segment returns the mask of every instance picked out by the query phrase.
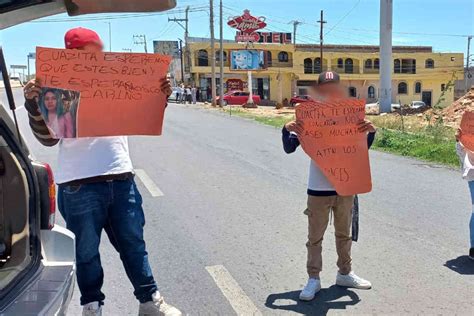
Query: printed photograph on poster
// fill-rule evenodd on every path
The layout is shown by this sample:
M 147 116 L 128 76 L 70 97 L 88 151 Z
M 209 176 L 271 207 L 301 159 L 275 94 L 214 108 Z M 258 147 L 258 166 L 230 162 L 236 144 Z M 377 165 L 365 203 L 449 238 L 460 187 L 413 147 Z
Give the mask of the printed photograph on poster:
M 64 138 L 75 138 L 77 129 L 76 121 L 80 98 L 80 92 L 71 90 L 67 90 L 55 88 L 44 87 L 40 96 L 39 103 L 40 111 L 53 138 L 57 139 Z
M 235 50 L 231 52 L 230 70 L 260 70 L 265 69 L 265 56 L 264 51 L 256 50 Z

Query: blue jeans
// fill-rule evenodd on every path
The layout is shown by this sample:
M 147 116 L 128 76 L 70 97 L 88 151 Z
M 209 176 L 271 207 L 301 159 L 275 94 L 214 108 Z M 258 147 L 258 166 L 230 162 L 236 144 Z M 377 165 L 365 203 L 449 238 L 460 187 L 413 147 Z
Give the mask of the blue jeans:
M 143 228 L 145 221 L 142 206 L 142 198 L 133 180 L 124 180 L 78 185 L 58 185 L 58 203 L 59 211 L 66 220 L 67 228 L 76 235 L 76 251 L 77 281 L 81 294 L 81 305 L 97 301 L 102 303 L 105 297 L 101 290 L 104 276 L 99 253 L 99 247 L 102 230 L 106 232 L 111 243 L 119 254 L 128 277 L 134 288 L 134 294 L 141 303 L 152 300 L 152 294 L 158 290 L 149 264 L 143 236 Z
M 473 248 L 474 248 L 474 181 L 470 181 L 468 182 L 471 196 L 472 205 L 470 223 L 469 222 L 470 232 L 470 247 Z

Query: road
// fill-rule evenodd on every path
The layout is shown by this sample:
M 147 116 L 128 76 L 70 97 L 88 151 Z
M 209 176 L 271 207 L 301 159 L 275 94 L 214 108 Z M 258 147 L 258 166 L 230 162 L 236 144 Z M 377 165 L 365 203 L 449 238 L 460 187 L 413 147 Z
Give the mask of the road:
M 150 260 L 161 291 L 167 300 L 190 315 L 281 314 L 293 313 L 319 315 L 339 313 L 360 314 L 467 314 L 473 310 L 474 264 L 467 259 L 470 206 L 468 188 L 458 171 L 402 157 L 371 151 L 374 191 L 360 197 L 361 209 L 360 241 L 353 245 L 354 271 L 372 281 L 373 289 L 368 291 L 343 289 L 335 286 L 336 260 L 332 225 L 328 230 L 324 244 L 324 270 L 321 276 L 323 289 L 311 303 L 297 301 L 297 294 L 306 281 L 305 267 L 307 222 L 303 212 L 306 200 L 306 185 L 309 160 L 300 149 L 290 156 L 283 152 L 280 137 L 280 130 L 240 118 L 192 106 L 172 105 L 168 107 L 163 137 L 130 137 L 131 155 L 135 166 L 146 183 L 137 180 L 142 193 L 147 221 L 145 234 Z M 101 253 L 106 276 L 104 290 L 107 297 L 103 315 L 137 315 L 137 304 L 119 258 L 107 239 L 103 238 Z M 31 150 L 39 160 L 55 163 L 56 148 L 44 148 L 36 142 L 28 128 L 26 112 L 22 107 L 18 111 L 20 124 Z M 68 314 L 80 315 L 79 294 L 77 287 Z M 16 90 L 16 100 L 21 104 L 21 92 Z

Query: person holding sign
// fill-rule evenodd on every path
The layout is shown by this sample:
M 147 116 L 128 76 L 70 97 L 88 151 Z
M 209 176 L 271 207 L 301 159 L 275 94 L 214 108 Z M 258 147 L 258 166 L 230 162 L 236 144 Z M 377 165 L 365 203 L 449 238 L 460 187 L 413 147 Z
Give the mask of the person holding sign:
M 461 128 L 458 129 L 455 137 L 457 142 L 456 145 L 456 150 L 461 162 L 462 170 L 462 175 L 464 179 L 468 181 L 468 184 L 470 192 L 472 207 L 471 211 L 471 215 L 469 223 L 470 235 L 470 241 L 469 258 L 474 261 L 474 149 L 473 145 L 469 140 L 469 138 L 474 138 L 474 134 L 470 133 L 468 124 L 467 123 L 470 119 L 474 118 L 474 113 L 469 113 L 464 114 L 461 125 Z M 467 130 L 464 132 L 462 128 L 463 127 Z
M 311 159 L 309 175 L 307 208 L 304 213 L 308 216 L 307 271 L 309 278 L 307 283 L 301 292 L 299 298 L 306 301 L 312 300 L 321 287 L 319 275 L 322 270 L 322 242 L 329 220 L 330 212 L 333 212 L 338 259 L 337 264 L 339 269 L 336 279 L 337 285 L 362 289 L 371 289 L 371 283 L 356 275 L 352 270 L 351 247 L 352 243 L 351 236 L 352 207 L 354 202 L 354 195 L 345 196 L 338 194 L 334 186 L 328 179 L 314 160 Z M 339 75 L 334 72 L 328 71 L 320 74 L 317 86 L 314 91 L 320 100 L 330 100 L 345 97 L 342 88 L 339 84 Z M 303 121 L 297 120 L 286 123 L 282 130 L 282 140 L 285 153 L 293 153 L 300 144 L 300 138 L 305 132 Z M 369 148 L 374 140 L 375 128 L 370 121 L 363 120 L 358 122 L 357 129 L 359 133 L 367 133 L 367 144 Z
M 81 294 L 81 305 L 83 305 L 83 315 L 101 315 L 105 296 L 101 290 L 104 275 L 100 260 L 99 247 L 102 230 L 106 232 L 113 246 L 119 253 L 127 274 L 134 288 L 134 294 L 139 302 L 139 315 L 181 315 L 180 311 L 174 307 L 165 303 L 158 289 L 151 270 L 143 236 L 143 228 L 145 221 L 142 205 L 142 198 L 135 183 L 132 164 L 129 153 L 127 136 L 68 138 L 57 139 L 52 135 L 39 111 L 38 102 L 41 95 L 41 82 L 32 79 L 24 88 L 25 106 L 29 114 L 30 125 L 35 136 L 44 146 L 53 146 L 59 143 L 58 165 L 59 169 L 55 176 L 58 186 L 58 207 L 68 227 L 76 235 L 76 253 L 77 281 Z M 88 29 L 76 28 L 68 31 L 65 35 L 65 44 L 67 49 L 79 50 L 85 54 L 100 53 L 103 49 L 102 42 L 97 33 Z M 55 101 L 48 100 L 52 97 L 48 91 L 44 96 L 49 115 L 54 113 L 54 105 L 58 103 L 60 95 L 54 95 Z M 168 96 L 172 93 L 168 78 L 162 78 L 160 85 L 161 91 Z M 78 105 L 69 103 L 71 94 L 62 94 L 66 106 L 72 108 Z M 101 124 L 102 117 L 96 116 L 96 124 Z

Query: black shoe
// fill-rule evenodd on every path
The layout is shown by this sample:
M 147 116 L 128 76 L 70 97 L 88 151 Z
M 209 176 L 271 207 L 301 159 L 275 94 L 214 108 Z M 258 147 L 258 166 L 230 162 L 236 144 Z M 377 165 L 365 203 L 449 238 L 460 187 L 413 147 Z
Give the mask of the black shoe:
M 474 260 L 474 248 L 470 248 L 469 255 L 469 259 Z

